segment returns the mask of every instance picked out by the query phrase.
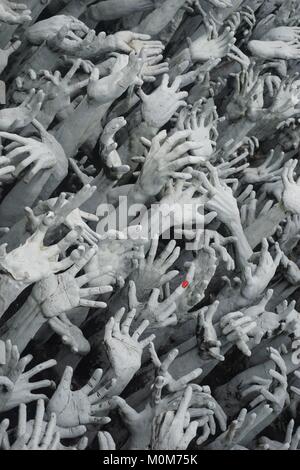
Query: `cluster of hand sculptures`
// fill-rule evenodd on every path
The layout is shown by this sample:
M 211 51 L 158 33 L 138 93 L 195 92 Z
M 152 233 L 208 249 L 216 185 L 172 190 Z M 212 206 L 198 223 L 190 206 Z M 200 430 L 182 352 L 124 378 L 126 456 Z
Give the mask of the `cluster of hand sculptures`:
M 5 102 L 0 108 L 0 450 L 186 450 L 300 450 L 300 422 L 297 412 L 300 401 L 300 315 L 297 292 L 300 285 L 300 167 L 297 160 L 300 147 L 300 3 L 294 0 L 77 0 L 28 1 L 28 5 L 0 0 L 0 70 Z M 18 418 L 8 411 L 17 408 Z

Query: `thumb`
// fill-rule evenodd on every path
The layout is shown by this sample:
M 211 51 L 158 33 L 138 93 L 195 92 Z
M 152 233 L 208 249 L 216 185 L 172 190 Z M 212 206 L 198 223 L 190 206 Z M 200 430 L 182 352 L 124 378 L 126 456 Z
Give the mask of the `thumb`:
M 141 89 L 143 88 L 139 88 L 136 93 L 137 93 L 137 94 L 140 98 L 142 101 L 143 102 L 148 101 L 146 100 L 150 97 Z

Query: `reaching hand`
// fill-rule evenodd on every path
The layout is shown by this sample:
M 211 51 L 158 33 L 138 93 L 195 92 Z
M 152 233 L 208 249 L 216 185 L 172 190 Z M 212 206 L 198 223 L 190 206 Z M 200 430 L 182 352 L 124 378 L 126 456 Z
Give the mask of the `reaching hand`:
M 29 124 L 36 118 L 39 113 L 42 106 L 45 95 L 41 89 L 37 93 L 35 89 L 31 89 L 29 93 L 22 103 L 18 107 L 14 108 L 5 108 L 0 111 L 0 131 L 14 131 L 18 129 L 22 128 Z M 17 135 L 21 141 L 22 137 Z M 6 138 L 10 138 L 9 136 L 5 136 Z M 11 137 L 15 136 L 12 133 Z M 16 142 L 19 142 L 16 138 Z M 22 143 L 24 143 L 23 139 Z
M 245 283 L 246 284 L 242 285 L 241 291 L 242 295 L 248 299 L 255 299 L 264 292 L 269 283 L 272 279 L 280 263 L 282 256 L 282 252 L 277 242 L 275 245 L 275 258 L 273 258 L 269 251 L 269 245 L 266 239 L 263 239 L 262 243 L 262 247 L 259 260 L 258 265 L 249 265 L 245 267 L 244 275 L 245 277 Z
M 36 283 L 32 291 L 32 296 L 39 306 L 43 315 L 48 319 L 52 318 L 79 306 L 95 308 L 106 308 L 106 303 L 88 299 L 114 290 L 111 286 L 83 287 L 86 284 L 100 275 L 96 272 L 82 275 L 76 278 L 75 276 L 79 273 L 95 254 L 97 249 L 91 248 L 85 252 L 84 247 L 79 247 L 71 256 L 73 264 L 68 270 L 61 274 L 52 274 Z
M 180 404 L 176 412 L 169 411 L 161 414 L 154 418 L 152 429 L 151 450 L 158 450 L 166 449 L 173 450 L 185 450 L 197 434 L 198 424 L 197 420 L 190 423 L 190 416 L 188 413 L 188 409 L 192 396 L 192 387 L 187 387 L 185 391 Z
M 270 359 L 275 363 L 275 367 L 268 370 L 269 379 L 267 379 L 255 376 L 244 383 L 250 386 L 241 392 L 241 396 L 249 399 L 249 395 L 255 394 L 256 398 L 252 399 L 250 406 L 253 408 L 265 401 L 269 402 L 274 410 L 277 412 L 282 410 L 287 398 L 287 368 L 284 359 L 276 349 L 270 347 L 269 349 Z M 279 368 L 279 372 L 275 370 Z
M 45 362 L 39 364 L 34 367 L 26 372 L 23 371 L 31 361 L 33 356 L 29 355 L 21 359 L 18 365 L 21 367 L 21 375 L 17 379 L 13 391 L 6 404 L 4 409 L 9 410 L 18 406 L 23 403 L 26 404 L 39 399 L 47 399 L 46 395 L 38 393 L 32 393 L 36 390 L 43 388 L 51 387 L 52 389 L 55 384 L 52 381 L 47 379 L 34 382 L 29 382 L 32 378 L 41 372 L 46 370 L 56 365 L 56 361 L 52 359 Z
M 52 225 L 54 218 L 54 214 L 49 212 L 42 220 L 34 234 L 28 238 L 24 244 L 9 253 L 6 253 L 6 244 L 2 245 L 2 249 L 0 263 L 3 268 L 16 280 L 20 280 L 29 284 L 36 282 L 52 274 L 68 268 L 75 262 L 71 257 L 58 261 L 59 254 L 64 252 L 80 237 L 80 232 L 75 230 L 71 231 L 68 235 L 55 245 L 45 247 L 43 243 L 48 228 Z
M 131 377 L 137 372 L 141 366 L 141 360 L 143 351 L 148 344 L 156 337 L 152 335 L 138 342 L 139 338 L 149 325 L 149 320 L 144 320 L 131 336 L 129 330 L 136 313 L 135 309 L 131 310 L 121 324 L 121 321 L 126 310 L 122 308 L 107 322 L 105 329 L 104 343 L 110 363 L 117 378 L 123 376 L 125 370 Z
M 141 86 L 143 82 L 140 77 L 143 64 L 143 60 L 133 52 L 129 56 L 128 65 L 122 68 L 112 72 L 112 74 L 107 77 L 99 79 L 99 70 L 96 68 L 92 71 L 87 88 L 88 98 L 93 102 L 100 104 L 110 103 L 120 97 L 127 89 L 129 87 L 133 85 L 137 85 Z
M 164 74 L 161 84 L 149 95 L 146 95 L 140 88 L 138 94 L 142 101 L 142 112 L 144 120 L 151 126 L 159 129 L 167 123 L 181 106 L 186 106 L 186 102 L 184 100 L 189 94 L 185 91 L 180 91 L 181 80 L 180 76 L 176 78 L 171 86 L 169 86 L 169 78 L 168 74 Z
M 245 315 L 241 312 L 233 312 L 225 315 L 221 318 L 220 323 L 222 333 L 228 342 L 235 344 L 240 351 L 247 356 L 251 356 L 251 351 L 248 346 L 249 338 L 248 333 L 252 331 L 257 327 L 256 322 L 249 316 Z
M 108 233 L 103 239 L 98 242 L 98 249 L 95 256 L 91 258 L 90 262 L 86 265 L 85 270 L 87 274 L 99 273 L 97 278 L 93 276 L 93 280 L 90 283 L 91 286 L 96 286 L 102 283 L 101 285 L 110 285 L 119 284 L 123 286 L 125 282 L 125 280 L 136 265 L 136 262 L 144 257 L 143 246 L 146 240 L 131 238 L 130 235 L 126 238 L 122 232 L 116 232 L 112 233 Z
M 67 28 L 71 41 L 76 35 L 79 39 L 83 35 L 89 32 L 89 28 L 82 22 L 76 18 L 71 16 L 63 15 L 56 15 L 43 20 L 37 22 L 29 27 L 26 33 L 26 36 L 30 43 L 35 45 L 39 45 L 46 41 L 51 42 L 62 29 Z
M 0 21 L 13 25 L 23 24 L 32 20 L 31 16 L 31 12 L 25 4 L 12 2 L 8 0 L 1 0 L 0 5 Z
M 299 198 L 298 197 L 300 193 L 300 187 L 296 181 L 295 183 L 294 176 L 294 172 L 296 167 L 298 163 L 298 160 L 289 160 L 284 167 L 282 173 L 283 191 L 282 196 L 282 200 L 285 208 L 293 214 L 300 214 L 300 207 L 298 203 Z
M 190 130 L 190 140 L 201 143 L 201 147 L 192 150 L 191 153 L 196 156 L 201 157 L 203 161 L 209 160 L 213 156 L 214 150 L 218 136 L 217 127 L 218 117 L 215 106 L 211 106 L 208 102 L 203 100 L 195 103 L 191 110 L 184 108 L 179 115 L 177 126 L 180 130 Z
M 135 33 L 130 31 L 120 31 L 112 35 L 107 36 L 106 39 L 105 44 L 108 50 L 113 51 L 111 52 L 117 51 L 121 51 L 129 54 L 137 51 L 137 48 L 140 49 L 140 44 L 137 43 L 137 41 L 142 41 L 143 45 L 147 46 L 148 41 L 152 38 L 146 34 Z
M 198 319 L 197 330 L 196 334 L 197 338 L 199 354 L 205 358 L 210 357 L 219 361 L 224 361 L 224 356 L 220 354 L 220 349 L 221 343 L 218 338 L 215 328 L 213 324 L 213 317 L 217 310 L 220 302 L 216 301 L 208 307 L 203 307 L 198 313 Z
M 49 321 L 49 325 L 55 333 L 59 335 L 62 339 L 62 343 L 68 346 L 74 354 L 87 355 L 90 351 L 90 345 L 88 340 L 84 336 L 80 328 L 71 322 L 66 315 L 63 313 L 58 316 L 53 317 Z
M 102 133 L 100 139 L 102 146 L 101 156 L 111 177 L 114 179 L 118 179 L 122 177 L 122 175 L 128 172 L 130 168 L 128 165 L 123 165 L 117 149 L 118 146 L 115 139 L 115 134 L 124 127 L 126 126 L 127 122 L 123 117 L 113 119 L 107 124 Z
M 47 414 L 55 413 L 57 418 L 56 421 L 58 426 L 65 428 L 71 428 L 76 426 L 90 424 L 103 425 L 110 422 L 110 418 L 97 416 L 102 410 L 102 406 L 106 395 L 114 382 L 101 385 L 102 373 L 102 369 L 96 369 L 87 384 L 77 391 L 71 391 L 71 385 L 73 374 L 73 369 L 69 365 L 65 370 L 58 386 L 55 392 L 51 398 L 47 406 Z
M 172 266 L 178 258 L 180 254 L 180 248 L 176 246 L 175 240 L 170 241 L 169 243 L 159 256 L 157 256 L 157 252 L 159 241 L 157 237 L 152 240 L 151 247 L 146 258 L 139 260 L 138 269 L 132 272 L 130 279 L 134 281 L 137 293 L 137 298 L 142 301 L 143 299 L 147 298 L 152 289 L 160 287 L 173 279 L 178 273 L 177 269 L 167 272 Z
M 279 442 L 275 440 L 272 440 L 264 436 L 259 438 L 259 442 L 257 448 L 259 450 L 298 450 L 298 447 L 300 439 L 300 427 L 296 428 L 295 432 L 294 432 L 295 424 L 293 419 L 288 423 L 287 427 L 284 442 Z
M 279 181 L 281 177 L 282 171 L 282 165 L 284 158 L 284 153 L 282 152 L 278 155 L 276 155 L 274 150 L 271 150 L 270 154 L 263 163 L 259 167 L 249 168 L 249 167 L 244 170 L 244 178 L 246 183 L 251 184 L 266 182 L 272 182 Z
M 21 43 L 21 41 L 17 40 L 8 43 L 5 49 L 0 49 L 0 73 L 2 73 L 6 67 L 8 62 L 9 57 L 20 47 Z
M 188 384 L 196 379 L 198 379 L 202 373 L 202 369 L 198 368 L 183 376 L 175 380 L 169 371 L 169 370 L 179 353 L 178 349 L 174 349 L 169 352 L 166 358 L 161 361 L 158 357 L 153 343 L 151 343 L 149 348 L 151 359 L 156 370 L 156 377 L 163 377 L 164 381 L 164 387 L 170 392 L 177 392 L 185 389 Z
M 235 42 L 234 34 L 228 26 L 221 35 L 217 37 L 210 38 L 208 34 L 199 38 L 193 42 L 189 37 L 187 40 L 192 62 L 204 62 L 211 59 L 222 58 L 227 55 L 230 51 Z

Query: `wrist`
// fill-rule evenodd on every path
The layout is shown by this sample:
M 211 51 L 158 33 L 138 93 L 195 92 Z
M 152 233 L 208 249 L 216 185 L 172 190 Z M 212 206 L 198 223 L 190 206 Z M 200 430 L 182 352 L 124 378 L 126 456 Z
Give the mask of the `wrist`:
M 239 234 L 239 236 L 243 232 L 243 228 L 239 217 L 233 217 L 228 221 L 227 225 L 231 232 L 234 233 Z

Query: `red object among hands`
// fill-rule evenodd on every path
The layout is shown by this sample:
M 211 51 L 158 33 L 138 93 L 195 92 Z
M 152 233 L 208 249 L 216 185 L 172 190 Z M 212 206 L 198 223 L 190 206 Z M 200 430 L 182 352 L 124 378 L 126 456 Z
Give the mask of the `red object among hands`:
M 183 288 L 187 288 L 189 284 L 190 283 L 186 280 L 182 282 L 182 286 Z

